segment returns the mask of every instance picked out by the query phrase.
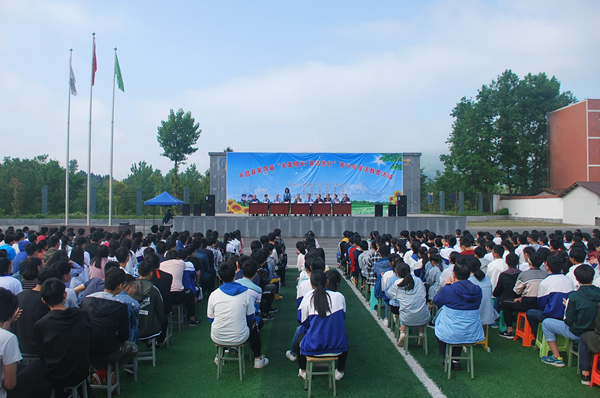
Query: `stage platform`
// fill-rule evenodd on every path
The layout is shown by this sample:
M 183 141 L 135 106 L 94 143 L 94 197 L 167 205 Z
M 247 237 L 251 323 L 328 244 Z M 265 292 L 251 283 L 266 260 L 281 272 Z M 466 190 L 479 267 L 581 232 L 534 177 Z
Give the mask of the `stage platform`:
M 260 236 L 272 231 L 276 228 L 281 228 L 283 238 L 303 237 L 308 230 L 314 231 L 317 237 L 330 238 L 338 238 L 342 236 L 344 229 L 358 232 L 365 237 L 373 230 L 398 236 L 401 230 L 421 230 L 428 229 L 442 235 L 447 234 L 453 234 L 456 229 L 466 230 L 466 217 L 426 214 L 410 215 L 406 217 L 344 216 L 251 216 L 224 214 L 215 216 L 174 216 L 173 223 L 175 231 L 205 232 L 209 229 L 218 231 L 221 236 L 225 233 L 239 229 L 243 237 L 253 237 Z

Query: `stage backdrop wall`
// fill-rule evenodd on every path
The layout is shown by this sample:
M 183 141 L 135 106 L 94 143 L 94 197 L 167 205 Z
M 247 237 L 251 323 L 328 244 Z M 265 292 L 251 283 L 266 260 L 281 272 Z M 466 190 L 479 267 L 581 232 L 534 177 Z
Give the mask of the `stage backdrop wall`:
M 210 170 L 211 174 L 210 193 L 216 196 L 216 213 L 246 213 L 250 195 L 258 195 L 259 201 L 263 201 L 266 192 L 272 201 L 277 193 L 282 199 L 285 188 L 289 188 L 293 198 L 299 193 L 305 203 L 309 192 L 314 199 L 319 193 L 324 198 L 328 192 L 332 196 L 336 193 L 340 199 L 347 193 L 352 202 L 354 214 L 372 214 L 374 203 L 391 203 L 397 194 L 403 194 L 408 196 L 408 212 L 412 214 L 420 213 L 420 153 L 275 153 L 211 152 Z

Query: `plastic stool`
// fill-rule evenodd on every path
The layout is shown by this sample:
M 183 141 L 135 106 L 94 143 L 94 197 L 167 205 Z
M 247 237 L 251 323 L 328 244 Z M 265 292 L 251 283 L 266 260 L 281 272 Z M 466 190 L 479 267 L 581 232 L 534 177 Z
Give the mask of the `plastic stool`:
M 467 371 L 470 371 L 471 375 L 471 379 L 474 379 L 474 371 L 473 348 L 473 344 L 446 344 L 445 363 L 445 371 L 448 375 L 448 379 L 452 378 L 451 377 L 452 365 L 452 360 L 467 360 Z M 454 357 L 452 355 L 452 347 L 463 347 L 467 348 L 467 357 L 460 356 Z
M 484 328 L 485 340 L 475 343 L 478 345 L 482 345 L 484 349 L 487 353 L 491 352 L 491 348 L 489 346 L 489 325 L 484 325 L 483 328 Z
M 570 340 L 570 344 L 568 356 L 568 367 L 572 367 L 572 361 L 573 357 L 577 357 L 577 368 L 578 374 L 580 370 L 579 365 L 579 343 L 573 340 Z
M 173 323 L 174 324 L 178 325 L 178 331 L 182 333 L 182 328 L 184 324 L 184 309 L 183 304 L 175 304 L 177 305 L 173 305 L 173 313 L 171 316 L 171 327 L 173 327 Z
M 521 338 L 522 340 L 522 345 L 530 348 L 534 339 L 535 341 L 535 337 L 527 320 L 525 312 L 519 312 L 517 318 L 516 324 L 515 335 L 514 339 Z
M 70 387 L 65 387 L 64 390 L 66 390 L 71 393 L 70 394 L 69 396 L 73 398 L 77 398 L 79 397 L 78 388 L 82 386 L 82 397 L 84 398 L 88 398 L 87 383 L 87 379 L 84 379 L 83 381 L 76 386 Z M 56 394 L 53 388 L 50 398 L 55 398 Z
M 405 337 L 403 346 L 405 351 L 408 352 L 409 339 L 415 339 L 418 341 L 421 337 L 419 336 L 419 332 L 418 328 L 423 328 L 423 345 L 426 355 L 428 355 L 428 347 L 427 332 L 427 328 L 425 324 L 421 326 L 406 326 L 405 331 Z M 411 336 L 411 329 L 413 333 Z
M 109 363 L 106 365 L 107 379 L 107 385 L 96 385 L 92 384 L 90 388 L 94 389 L 107 390 L 107 397 L 111 398 L 113 391 L 116 391 L 116 395 L 120 396 L 120 382 L 119 365 L 118 361 L 113 364 Z M 114 365 L 114 372 L 116 376 L 116 380 L 115 384 L 112 384 L 112 379 L 113 365 Z
M 547 342 L 543 333 L 542 324 L 540 322 L 538 329 L 536 341 L 534 349 L 540 348 L 540 358 L 548 356 L 551 351 L 551 349 Z M 570 347 L 569 340 L 563 336 L 557 334 L 557 342 L 556 340 L 558 351 L 567 353 L 567 358 L 570 354 Z
M 216 344 L 217 350 L 217 379 L 218 381 L 222 372 L 225 362 L 230 361 L 237 361 L 239 365 L 239 375 L 240 381 L 243 381 L 243 374 L 245 374 L 245 357 L 244 344 L 238 345 L 231 345 L 225 346 Z M 238 353 L 237 358 L 229 357 L 224 356 L 224 351 L 225 347 L 234 347 L 238 349 Z
M 600 354 L 600 353 L 596 353 L 598 354 L 595 354 L 593 359 L 591 373 L 591 378 L 590 387 L 594 387 L 594 384 L 599 385 L 600 385 L 600 372 L 598 369 L 598 365 Z
M 335 371 L 335 362 L 338 358 L 338 356 L 307 356 L 307 367 L 306 374 L 305 389 L 308 389 L 308 397 L 312 396 L 311 395 L 312 383 L 312 376 L 319 375 L 327 375 L 329 380 L 329 388 L 333 387 L 333 396 L 337 396 L 336 388 Z M 313 365 L 322 366 L 322 367 L 327 366 L 328 370 L 327 371 L 317 372 L 313 371 Z

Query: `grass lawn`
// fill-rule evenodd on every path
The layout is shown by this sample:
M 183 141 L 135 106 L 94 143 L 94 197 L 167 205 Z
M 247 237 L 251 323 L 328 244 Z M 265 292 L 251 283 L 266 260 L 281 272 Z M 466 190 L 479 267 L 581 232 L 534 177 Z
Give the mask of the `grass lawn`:
M 287 359 L 284 354 L 289 348 L 297 324 L 295 302 L 295 283 L 290 283 L 281 292 L 285 299 L 276 301 L 274 306 L 278 308 L 275 320 L 267 322 L 261 332 L 264 353 L 271 361 L 265 369 L 253 369 L 253 363 L 247 360 L 244 380 L 239 382 L 237 364 L 233 362 L 227 363 L 220 380 L 216 382 L 216 365 L 212 362 L 217 351 L 210 338 L 210 326 L 205 316 L 206 307 L 204 302 L 198 310 L 202 324 L 195 327 L 185 327 L 182 333 L 175 332 L 174 343 L 170 349 L 160 348 L 157 354 L 157 366 L 153 368 L 148 361 L 139 364 L 139 382 L 134 382 L 132 376 L 122 373 L 122 396 L 135 398 L 162 397 L 304 397 L 308 394 L 303 389 L 304 381 L 297 376 L 298 364 Z M 382 330 L 346 285 L 342 282 L 342 291 L 347 299 L 347 315 L 346 324 L 350 345 L 349 358 L 344 379 L 337 383 L 338 395 L 344 397 L 387 397 L 401 392 L 414 397 L 425 397 L 430 395 L 389 341 Z M 332 397 L 325 377 L 317 377 L 313 383 L 313 397 Z M 288 271 L 288 279 L 293 281 L 298 272 Z M 251 357 L 250 346 L 246 346 L 246 355 Z M 96 396 L 104 396 L 104 392 L 98 392 Z
M 271 360 L 266 368 L 255 370 L 251 361 L 247 358 L 245 379 L 239 382 L 236 362 L 226 364 L 220 381 L 216 381 L 216 367 L 213 360 L 217 350 L 210 339 L 210 326 L 205 316 L 205 303 L 200 304 L 198 311 L 202 324 L 195 327 L 185 326 L 182 333 L 175 332 L 174 343 L 170 349 L 163 348 L 158 351 L 157 367 L 152 367 L 149 362 L 140 363 L 138 383 L 132 377 L 122 372 L 122 396 L 136 398 L 161 397 L 304 397 L 303 380 L 297 377 L 298 369 L 297 362 L 291 362 L 285 357 L 297 324 L 296 320 L 294 270 L 289 270 L 288 280 L 293 281 L 281 291 L 285 299 L 274 302 L 278 310 L 275 320 L 267 322 L 261 333 L 264 354 Z M 492 352 L 487 354 L 481 347 L 475 347 L 475 380 L 471 380 L 466 371 L 453 372 L 451 380 L 447 380 L 442 368 L 438 365 L 437 345 L 432 329 L 428 329 L 430 355 L 425 356 L 423 350 L 411 343 L 410 352 L 429 376 L 447 397 L 467 398 L 472 397 L 599 397 L 599 389 L 582 386 L 574 368 L 557 368 L 541 363 L 538 351 L 520 346 L 520 342 L 511 341 L 498 337 L 496 329 L 490 329 L 490 345 Z M 391 397 L 399 395 L 414 397 L 426 397 L 430 394 L 412 371 L 386 334 L 347 284 L 342 281 L 341 292 L 346 296 L 347 306 L 346 326 L 350 347 L 345 377 L 337 384 L 339 397 Z M 325 377 L 317 377 L 313 385 L 313 397 L 332 397 Z M 247 345 L 246 356 L 253 357 Z M 95 392 L 98 397 L 104 396 L 104 392 Z

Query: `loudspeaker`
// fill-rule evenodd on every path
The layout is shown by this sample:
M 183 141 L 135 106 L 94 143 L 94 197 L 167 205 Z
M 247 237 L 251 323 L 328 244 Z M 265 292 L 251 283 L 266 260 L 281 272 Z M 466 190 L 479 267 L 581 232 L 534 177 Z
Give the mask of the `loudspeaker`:
M 215 195 L 207 195 L 206 198 L 206 216 L 215 216 Z
M 383 205 L 381 204 L 375 204 L 375 217 L 382 217 L 383 215 Z
M 388 205 L 388 217 L 396 217 L 397 210 L 397 206 L 395 205 Z
M 202 215 L 201 204 L 194 204 L 193 208 L 193 212 L 194 216 L 200 216 Z
M 185 216 L 190 216 L 190 204 L 183 204 L 182 207 L 182 215 Z
M 402 217 L 406 217 L 407 215 L 407 197 L 406 195 L 402 195 L 399 197 L 398 206 L 398 216 Z

